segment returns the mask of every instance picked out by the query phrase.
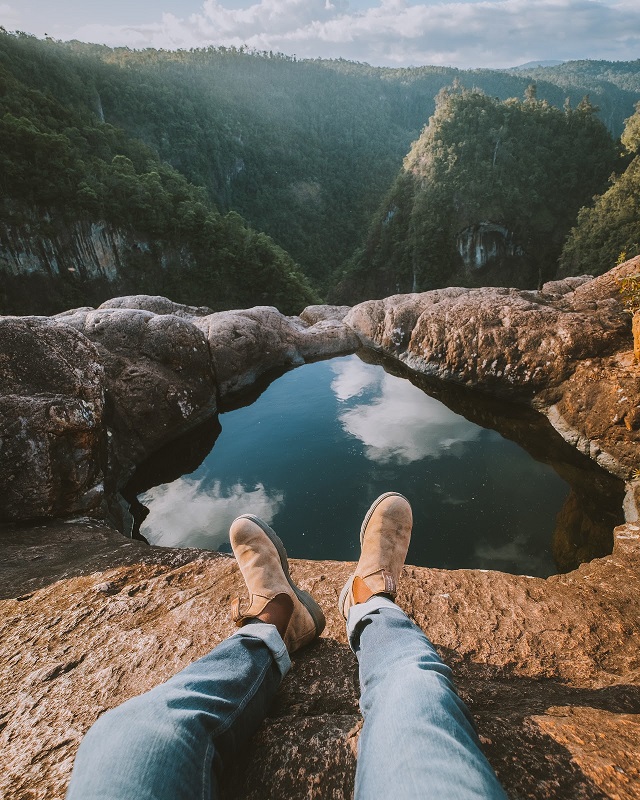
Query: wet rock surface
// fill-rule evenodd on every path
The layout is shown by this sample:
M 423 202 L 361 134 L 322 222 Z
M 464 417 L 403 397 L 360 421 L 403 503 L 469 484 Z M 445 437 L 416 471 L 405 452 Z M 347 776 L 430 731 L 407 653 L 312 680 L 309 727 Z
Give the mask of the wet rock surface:
M 498 394 L 531 396 L 543 389 L 557 386 L 570 375 L 576 362 L 586 358 L 612 354 L 629 331 L 629 319 L 616 298 L 601 297 L 588 309 L 578 299 L 573 303 L 566 299 L 578 293 L 560 296 L 539 292 L 489 288 L 473 289 L 448 288 L 427 293 L 403 295 L 363 303 L 353 308 L 344 321 L 360 333 L 363 344 L 380 350 L 424 374 L 488 390 Z
M 546 580 L 491 572 L 406 567 L 399 601 L 431 638 L 454 670 L 461 694 L 474 713 L 485 750 L 511 798 L 635 798 L 639 796 L 640 702 L 640 548 L 638 454 L 640 430 L 640 367 L 634 362 L 629 318 L 619 303 L 617 278 L 640 269 L 638 258 L 597 279 L 573 278 L 546 284 L 540 292 L 455 288 L 364 303 L 356 307 L 310 307 L 298 318 L 285 317 L 269 307 L 217 313 L 155 297 L 116 298 L 99 309 L 79 309 L 53 318 L 0 318 L 0 505 L 5 523 L 0 535 L 0 797 L 63 798 L 78 741 L 104 710 L 157 684 L 202 655 L 233 631 L 227 606 L 243 587 L 233 558 L 215 553 L 150 547 L 122 536 L 104 523 L 103 478 L 113 493 L 122 465 L 137 465 L 189 430 L 180 460 L 190 464 L 205 450 L 200 424 L 215 441 L 214 409 L 244 391 L 304 361 L 351 352 L 364 342 L 420 386 L 472 418 L 518 441 L 524 427 L 545 442 L 544 426 L 524 407 L 538 409 L 572 447 L 626 482 L 625 525 L 616 529 L 613 553 Z M 320 601 L 329 622 L 321 640 L 300 654 L 240 768 L 227 774 L 223 790 L 227 798 L 350 798 L 360 729 L 357 671 L 335 603 L 352 564 L 292 561 L 293 577 Z M 568 564 L 586 541 L 605 535 L 589 530 L 582 513 L 589 497 L 574 480 L 574 492 L 559 518 L 553 548 Z M 166 475 L 178 469 L 172 451 L 149 467 Z M 546 455 L 570 474 L 574 463 L 559 449 Z M 44 518 L 91 514 L 71 522 Z M 503 414 L 491 405 L 497 396 L 506 401 Z M 142 470 L 140 487 L 155 478 Z
M 571 444 L 620 477 L 628 479 L 637 465 L 640 422 L 640 369 L 633 359 L 630 315 L 624 311 L 619 296 L 619 279 L 640 269 L 639 257 L 595 279 L 573 278 L 545 284 L 540 292 L 490 288 L 472 289 L 449 288 L 421 294 L 402 295 L 356 305 L 343 320 L 359 333 L 362 344 L 399 361 L 418 374 L 482 390 L 494 396 L 525 401 L 541 411 Z

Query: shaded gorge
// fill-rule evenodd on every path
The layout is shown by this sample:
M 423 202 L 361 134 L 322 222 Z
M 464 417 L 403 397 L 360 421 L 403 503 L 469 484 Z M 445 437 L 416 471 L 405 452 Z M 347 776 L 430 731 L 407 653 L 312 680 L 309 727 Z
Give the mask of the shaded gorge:
M 367 351 L 356 355 L 308 364 L 282 375 L 258 395 L 241 396 L 218 418 L 161 451 L 140 468 L 123 494 L 132 502 L 142 536 L 151 544 L 228 550 L 228 526 L 239 513 L 256 513 L 276 529 L 292 558 L 356 560 L 359 553 L 359 527 L 365 513 L 375 496 L 392 489 L 407 495 L 414 509 L 414 531 L 407 563 L 431 567 L 495 569 L 545 577 L 611 551 L 613 526 L 622 522 L 623 485 L 565 443 L 542 416 L 524 407 L 501 403 L 478 393 L 416 376 L 396 362 L 383 362 Z

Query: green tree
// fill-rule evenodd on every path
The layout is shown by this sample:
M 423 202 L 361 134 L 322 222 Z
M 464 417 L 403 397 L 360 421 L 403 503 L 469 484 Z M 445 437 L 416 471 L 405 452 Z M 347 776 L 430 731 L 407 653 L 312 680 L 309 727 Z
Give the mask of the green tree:
M 437 95 L 435 112 L 405 159 L 403 170 L 371 226 L 367 243 L 347 267 L 334 298 L 352 301 L 402 291 L 419 291 L 450 285 L 485 285 L 493 283 L 534 287 L 554 276 L 562 244 L 582 205 L 605 183 L 616 158 L 616 145 L 596 115 L 596 110 L 586 99 L 574 110 L 567 106 L 562 112 L 544 100 L 537 100 L 533 86 L 528 88 L 525 101 L 511 99 L 501 102 L 477 90 L 468 90 L 458 85 L 443 90 Z M 464 241 L 477 241 L 473 249 L 496 247 L 496 254 L 476 269 L 463 261 Z

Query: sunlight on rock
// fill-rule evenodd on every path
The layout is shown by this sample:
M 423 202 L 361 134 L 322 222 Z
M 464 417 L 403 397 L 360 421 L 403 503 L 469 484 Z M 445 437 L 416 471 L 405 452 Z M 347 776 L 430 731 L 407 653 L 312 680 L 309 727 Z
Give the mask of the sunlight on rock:
M 367 390 L 371 395 L 366 402 L 350 407 L 338 415 L 344 431 L 358 439 L 365 445 L 365 454 L 368 459 L 381 463 L 393 462 L 409 463 L 429 457 L 436 457 L 445 451 L 462 456 L 460 445 L 477 439 L 481 432 L 478 427 L 451 411 L 407 381 L 385 373 L 380 375 L 379 368 L 351 359 L 334 366 L 335 377 L 331 386 L 338 399 L 342 402 L 361 395 Z
M 141 527 L 141 534 L 152 544 L 166 546 L 196 547 L 216 549 L 227 540 L 230 523 L 240 514 L 250 512 L 270 523 L 282 504 L 285 496 L 282 492 L 267 492 L 261 483 L 250 489 L 238 483 L 224 490 L 218 480 L 210 486 L 203 486 L 204 481 L 187 478 L 182 478 L 174 482 L 155 487 L 140 497 L 142 503 L 150 509 L 149 515 Z

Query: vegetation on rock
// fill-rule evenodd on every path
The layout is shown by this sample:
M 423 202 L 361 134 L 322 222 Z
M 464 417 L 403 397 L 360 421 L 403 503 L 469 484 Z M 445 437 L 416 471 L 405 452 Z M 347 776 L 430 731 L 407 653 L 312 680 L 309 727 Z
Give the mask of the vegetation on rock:
M 435 95 L 457 78 L 487 93 L 487 113 L 499 132 L 503 123 L 491 109 L 512 96 L 522 96 L 533 74 L 537 80 L 538 113 L 545 109 L 548 131 L 558 128 L 553 110 L 569 100 L 576 137 L 583 138 L 578 118 L 593 117 L 587 139 L 596 131 L 595 111 L 579 112 L 580 100 L 588 90 L 611 132 L 618 135 L 640 92 L 640 70 L 635 63 L 578 62 L 535 72 L 436 68 L 389 69 L 343 61 L 301 61 L 280 54 L 247 52 L 244 48 L 208 48 L 186 51 L 129 50 L 74 42 L 64 43 L 0 31 L 0 190 L 0 250 L 21 254 L 26 241 L 50 255 L 52 237 L 58 237 L 56 258 L 44 259 L 54 278 L 23 265 L 4 270 L 1 310 L 51 312 L 64 306 L 98 302 L 113 293 L 163 292 L 178 300 L 220 308 L 269 302 L 290 311 L 331 292 L 348 262 L 355 281 L 353 252 L 364 244 L 372 219 L 389 189 L 412 142 L 435 109 Z M 76 224 L 103 223 L 123 241 L 118 285 L 69 272 L 64 261 L 65 241 L 73 237 Z M 518 149 L 501 137 L 493 177 L 501 171 L 503 183 L 517 185 L 526 162 L 545 175 L 548 185 L 532 193 L 538 222 L 556 209 L 540 210 L 548 194 L 562 197 L 574 174 L 555 179 L 559 157 L 550 151 L 567 147 L 565 138 L 549 136 L 532 148 L 536 155 L 521 162 Z M 397 224 L 410 213 L 414 184 L 399 179 L 390 196 L 404 201 L 388 208 Z M 404 237 L 380 239 L 381 257 L 405 263 L 409 244 Z M 486 150 L 489 132 L 480 125 L 467 132 L 469 158 Z M 477 199 L 485 163 L 462 193 L 468 213 Z M 551 259 L 566 217 L 575 214 L 572 198 L 547 250 Z M 436 253 L 444 247 L 447 232 L 439 230 L 427 249 Z M 442 262 L 436 283 L 457 279 Z M 351 299 L 367 295 L 367 282 L 351 291 Z M 515 204 L 527 215 L 525 190 Z M 578 152 L 589 142 L 575 141 Z M 588 155 L 598 162 L 602 151 Z
M 635 113 L 627 121 L 621 139 L 628 155 L 623 173 L 612 176 L 610 187 L 589 206 L 582 209 L 579 213 L 576 226 L 572 229 L 563 249 L 560 264 L 560 272 L 564 275 L 574 274 L 577 269 L 588 274 L 598 275 L 604 273 L 616 262 L 616 258 L 622 250 L 628 259 L 640 254 L 640 102 Z
M 636 273 L 625 277 L 620 280 L 620 292 L 625 309 L 632 315 L 640 310 L 640 273 Z
M 537 98 L 534 85 L 529 88 L 524 100 L 510 99 L 502 102 L 483 93 L 456 85 L 440 92 L 435 113 L 405 159 L 404 166 L 372 225 L 365 247 L 356 254 L 344 276 L 341 292 L 346 300 L 383 296 L 398 292 L 419 291 L 451 285 L 506 285 L 532 288 L 553 277 L 563 241 L 579 210 L 606 181 L 618 155 L 614 141 L 595 113 L 596 109 L 586 97 L 574 110 L 568 103 L 562 111 Z

